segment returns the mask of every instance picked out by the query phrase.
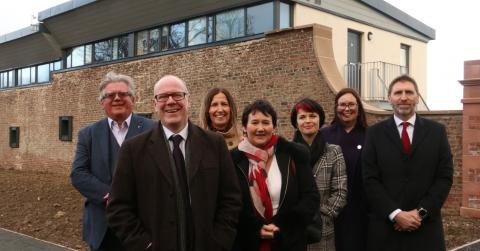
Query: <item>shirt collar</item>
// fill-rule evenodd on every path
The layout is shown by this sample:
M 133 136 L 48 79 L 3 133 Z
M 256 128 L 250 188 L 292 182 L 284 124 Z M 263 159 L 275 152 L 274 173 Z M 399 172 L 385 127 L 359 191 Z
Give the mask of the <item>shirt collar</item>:
M 162 125 L 166 138 L 168 139 L 173 135 L 178 135 L 182 136 L 183 139 L 186 140 L 188 136 L 188 122 L 185 127 L 178 133 L 174 133 L 169 129 L 163 125 Z
M 129 127 L 131 120 L 132 114 L 130 114 L 124 122 L 124 125 L 126 122 L 126 128 L 130 128 Z M 107 118 L 108 120 L 108 124 L 111 130 L 113 128 L 114 124 L 115 121 L 109 117 Z
M 416 117 L 416 113 L 414 113 L 412 117 L 405 122 L 407 122 L 411 125 L 413 126 L 415 125 Z M 400 124 L 404 122 L 403 120 L 402 120 L 394 114 L 395 125 L 396 123 L 397 127 L 402 125 Z

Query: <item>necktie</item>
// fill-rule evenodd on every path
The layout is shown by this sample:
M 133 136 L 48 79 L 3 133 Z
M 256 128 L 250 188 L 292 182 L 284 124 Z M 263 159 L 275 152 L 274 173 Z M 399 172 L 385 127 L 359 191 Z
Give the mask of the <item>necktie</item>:
M 403 127 L 401 137 L 402 142 L 406 153 L 408 154 L 410 151 L 410 145 L 411 145 L 409 136 L 407 132 L 407 129 L 410 123 L 408 122 L 403 122 L 401 123 Z
M 189 191 L 184 158 L 181 150 L 179 146 L 183 139 L 181 135 L 172 135 L 170 138 L 174 145 L 172 153 L 176 168 L 182 197 L 184 202 L 184 208 L 186 224 L 185 228 L 186 238 L 186 250 L 193 250 L 194 243 L 193 238 L 194 238 L 193 225 L 193 221 L 191 209 Z
M 172 135 L 170 138 L 174 145 L 172 153 L 176 168 L 182 192 L 182 195 L 185 200 L 186 203 L 189 203 L 188 189 L 187 182 L 187 178 L 184 158 L 181 150 L 179 146 L 183 139 L 182 136 L 178 135 Z

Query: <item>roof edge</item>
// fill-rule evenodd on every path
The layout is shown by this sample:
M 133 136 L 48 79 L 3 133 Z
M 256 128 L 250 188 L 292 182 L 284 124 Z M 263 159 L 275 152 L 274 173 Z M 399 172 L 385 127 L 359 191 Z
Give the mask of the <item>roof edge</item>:
M 411 16 L 394 6 L 383 0 L 357 0 L 379 11 L 401 23 L 423 34 L 432 40 L 436 39 L 435 38 L 435 30 L 418 20 Z
M 15 40 L 24 37 L 40 32 L 45 32 L 43 25 L 39 24 L 34 24 L 15 31 L 2 35 L 0 35 L 0 44 L 1 44 Z
M 40 22 L 52 17 L 68 12 L 78 8 L 92 3 L 98 1 L 96 0 L 71 0 L 66 2 L 52 7 L 39 12 L 38 15 L 38 21 L 41 21 Z

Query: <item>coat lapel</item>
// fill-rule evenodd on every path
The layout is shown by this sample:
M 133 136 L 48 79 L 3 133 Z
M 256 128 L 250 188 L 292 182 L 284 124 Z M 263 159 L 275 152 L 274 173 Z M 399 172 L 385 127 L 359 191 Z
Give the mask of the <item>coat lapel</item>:
M 405 150 L 402 143 L 397 127 L 394 119 L 392 115 L 386 122 L 384 126 L 385 126 L 385 130 L 388 137 L 397 148 L 404 154 L 406 154 Z
M 140 117 L 134 114 L 132 114 L 131 122 L 130 123 L 127 134 L 125 138 L 126 139 L 128 139 L 132 137 L 141 133 L 143 129 L 143 119 Z
M 173 184 L 172 177 L 173 175 L 171 169 L 173 164 L 173 160 L 170 149 L 167 144 L 168 144 L 161 124 L 159 123 L 156 129 L 153 130 L 149 141 L 149 145 L 147 146 L 147 150 L 151 157 L 154 161 L 156 167 L 160 169 L 161 172 L 167 181 L 171 185 Z
M 413 137 L 412 144 L 411 148 L 410 155 L 413 155 L 417 148 L 423 141 L 426 137 L 428 130 L 429 129 L 425 128 L 425 124 L 423 118 L 419 117 L 418 114 L 417 115 L 414 127 Z
M 99 122 L 97 126 L 93 131 L 93 139 L 96 139 L 94 144 L 98 145 L 95 149 L 99 152 L 92 153 L 101 159 L 101 166 L 111 167 L 109 159 L 110 154 L 109 151 L 109 135 L 111 132 L 109 127 L 107 118 L 104 118 Z M 112 174 L 110 168 L 102 168 L 105 172 L 106 177 L 112 178 Z
M 189 121 L 188 134 L 186 145 L 186 154 L 185 158 L 186 168 L 189 184 L 191 183 L 199 168 L 203 154 L 203 150 L 205 149 L 205 144 L 201 136 L 201 132 L 199 128 L 197 128 L 194 124 Z

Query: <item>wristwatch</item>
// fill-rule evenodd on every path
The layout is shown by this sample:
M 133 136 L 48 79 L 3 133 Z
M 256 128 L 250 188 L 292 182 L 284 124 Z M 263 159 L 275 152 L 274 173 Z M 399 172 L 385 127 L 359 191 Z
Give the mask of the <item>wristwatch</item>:
M 422 207 L 421 207 L 417 209 L 418 211 L 418 213 L 422 220 L 426 218 L 428 215 L 428 211 Z

